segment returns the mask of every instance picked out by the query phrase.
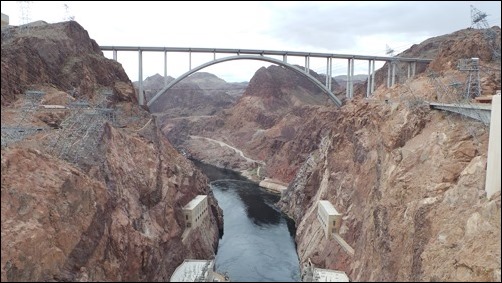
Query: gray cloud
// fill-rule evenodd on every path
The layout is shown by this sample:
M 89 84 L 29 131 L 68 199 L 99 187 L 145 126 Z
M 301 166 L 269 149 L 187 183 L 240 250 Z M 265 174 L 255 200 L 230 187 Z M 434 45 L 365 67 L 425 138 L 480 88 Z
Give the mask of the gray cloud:
M 292 7 L 270 6 L 275 16 L 271 25 L 270 35 L 292 44 L 314 46 L 329 49 L 345 49 L 355 45 L 357 37 L 372 35 L 407 35 L 411 37 L 422 36 L 432 37 L 453 32 L 470 26 L 470 7 L 468 2 L 464 1 L 444 2 L 440 1 L 430 2 L 410 1 L 412 2 L 357 2 L 341 5 L 335 2 L 324 2 L 320 3 L 306 2 Z M 500 2 L 473 2 L 474 6 L 489 15 L 487 19 L 490 25 L 500 25 Z

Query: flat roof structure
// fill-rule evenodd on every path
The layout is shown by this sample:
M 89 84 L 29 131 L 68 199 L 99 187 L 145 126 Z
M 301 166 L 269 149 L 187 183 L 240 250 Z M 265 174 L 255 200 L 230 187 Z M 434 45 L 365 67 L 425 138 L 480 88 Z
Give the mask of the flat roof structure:
M 342 271 L 332 270 L 326 269 L 314 268 L 313 275 L 313 281 L 311 282 L 350 282 L 349 278 L 346 274 L 346 273 Z
M 198 195 L 193 199 L 186 205 L 185 205 L 184 209 L 191 210 L 197 206 L 197 205 L 207 197 L 206 195 Z
M 325 200 L 320 200 L 319 202 L 325 210 L 326 211 L 328 215 L 341 215 L 341 214 L 337 212 L 333 205 L 329 201 Z

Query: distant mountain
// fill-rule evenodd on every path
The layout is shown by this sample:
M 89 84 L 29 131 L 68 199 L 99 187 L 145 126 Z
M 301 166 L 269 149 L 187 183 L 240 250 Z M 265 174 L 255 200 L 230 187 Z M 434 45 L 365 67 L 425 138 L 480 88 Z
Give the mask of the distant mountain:
M 362 74 L 357 74 L 359 75 L 354 75 L 353 79 L 354 83 L 357 83 L 362 82 L 367 80 L 368 75 Z M 343 86 L 347 81 L 347 75 L 339 75 L 332 78 L 336 79 L 334 80 L 336 81 Z
M 236 101 L 244 92 L 248 84 L 247 82 L 235 83 L 229 83 L 213 74 L 205 72 L 197 72 L 183 80 L 157 99 L 155 103 L 150 108 L 151 113 L 163 113 L 165 117 L 195 116 L 212 115 L 220 110 L 225 109 L 233 105 Z M 147 102 L 164 87 L 166 83 L 164 77 L 158 74 L 145 78 L 143 86 Z M 168 76 L 167 83 L 173 81 L 174 77 Z M 139 83 L 134 82 L 136 89 Z

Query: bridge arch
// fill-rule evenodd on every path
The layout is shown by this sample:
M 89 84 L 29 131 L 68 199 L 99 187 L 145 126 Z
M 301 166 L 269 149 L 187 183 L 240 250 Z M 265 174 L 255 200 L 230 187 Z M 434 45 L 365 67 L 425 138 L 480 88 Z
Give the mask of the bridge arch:
M 279 65 L 287 68 L 305 77 L 317 86 L 326 93 L 331 100 L 338 106 L 342 106 L 341 100 L 336 97 L 328 88 L 310 74 L 306 73 L 302 70 L 295 66 L 280 60 L 273 58 L 257 55 L 239 55 L 235 56 L 231 56 L 214 60 L 206 63 L 194 68 L 183 74 L 170 83 L 157 93 L 147 104 L 148 107 L 150 107 L 156 99 L 157 99 L 168 90 L 178 83 L 192 74 L 196 72 L 209 66 L 228 61 L 239 60 L 256 60 L 265 61 Z

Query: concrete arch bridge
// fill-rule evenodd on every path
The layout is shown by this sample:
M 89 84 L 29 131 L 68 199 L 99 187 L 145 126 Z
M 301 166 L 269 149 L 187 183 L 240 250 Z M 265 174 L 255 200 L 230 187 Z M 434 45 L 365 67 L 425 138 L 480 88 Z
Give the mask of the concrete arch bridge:
M 375 61 L 382 61 L 389 62 L 387 73 L 387 87 L 392 87 L 395 83 L 396 71 L 396 65 L 400 63 L 407 63 L 407 78 L 414 77 L 417 63 L 428 64 L 432 59 L 377 56 L 346 54 L 303 52 L 243 49 L 203 48 L 156 47 L 109 46 L 100 46 L 102 51 L 113 51 L 113 59 L 117 61 L 117 55 L 118 51 L 131 51 L 138 52 L 138 76 L 139 88 L 138 101 L 140 105 L 144 105 L 143 88 L 143 67 L 142 58 L 143 52 L 164 52 L 164 73 L 165 83 L 164 88 L 157 93 L 147 104 L 147 107 L 151 105 L 164 93 L 182 80 L 194 73 L 207 67 L 220 63 L 237 60 L 256 60 L 269 62 L 282 66 L 295 72 L 305 77 L 323 91 L 337 106 L 341 106 L 342 102 L 332 93 L 332 87 L 331 83 L 333 59 L 347 59 L 347 78 L 346 97 L 350 99 L 353 98 L 354 70 L 354 61 L 359 60 L 368 61 L 368 80 L 366 97 L 369 97 L 374 92 L 375 84 Z M 174 52 L 189 53 L 189 70 L 170 83 L 167 82 L 167 54 Z M 326 58 L 326 78 L 325 82 L 321 82 L 310 74 L 310 58 Z M 192 53 L 212 53 L 214 59 L 192 69 Z M 293 57 L 305 57 L 304 69 L 300 68 L 287 62 L 288 56 Z M 216 59 L 216 54 L 230 54 L 230 56 Z M 270 56 L 282 56 L 282 60 L 277 59 Z

